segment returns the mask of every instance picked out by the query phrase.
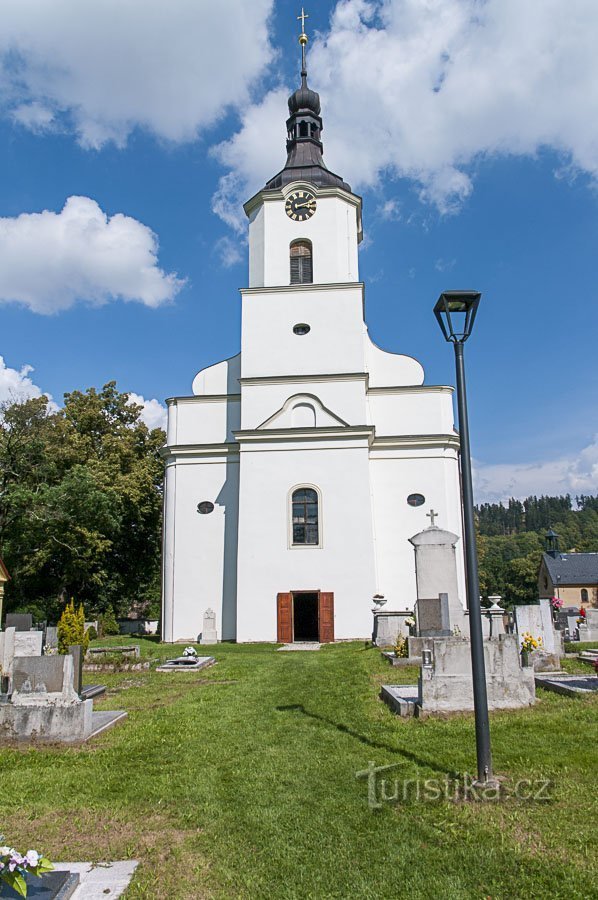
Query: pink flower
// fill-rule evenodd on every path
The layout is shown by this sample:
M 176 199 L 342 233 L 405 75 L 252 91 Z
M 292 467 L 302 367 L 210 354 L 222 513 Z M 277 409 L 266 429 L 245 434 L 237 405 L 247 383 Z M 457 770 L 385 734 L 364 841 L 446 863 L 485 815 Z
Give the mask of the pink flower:
M 39 862 L 39 854 L 34 850 L 29 850 L 25 856 L 25 861 L 28 866 L 32 867 L 36 867 Z

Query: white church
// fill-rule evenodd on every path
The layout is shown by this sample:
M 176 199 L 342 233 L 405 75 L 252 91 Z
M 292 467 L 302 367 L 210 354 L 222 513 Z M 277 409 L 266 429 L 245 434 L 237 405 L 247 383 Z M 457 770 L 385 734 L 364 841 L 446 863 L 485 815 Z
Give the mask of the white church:
M 205 611 L 214 610 L 219 641 L 320 642 L 372 637 L 372 598 L 384 598 L 384 611 L 413 609 L 416 599 L 414 548 L 408 539 L 431 524 L 428 510 L 435 509 L 440 526 L 461 537 L 459 439 L 453 423 L 452 386 L 425 385 L 423 368 L 415 358 L 383 350 L 370 339 L 364 317 L 364 285 L 359 279 L 358 247 L 362 237 L 362 199 L 323 163 L 319 95 L 308 87 L 305 60 L 306 35 L 301 35 L 303 62 L 300 87 L 289 99 L 286 166 L 243 206 L 249 222 L 249 286 L 242 290 L 241 353 L 200 371 L 192 382 L 192 395 L 168 399 L 164 516 L 162 637 L 165 642 L 198 641 Z M 465 598 L 461 542 L 457 545 L 459 596 Z

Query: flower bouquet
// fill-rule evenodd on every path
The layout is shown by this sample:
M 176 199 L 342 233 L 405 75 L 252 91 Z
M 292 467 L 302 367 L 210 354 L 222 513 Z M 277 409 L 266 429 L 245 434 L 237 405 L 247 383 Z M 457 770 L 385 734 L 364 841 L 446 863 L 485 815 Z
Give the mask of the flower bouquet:
M 183 657 L 192 658 L 196 658 L 197 656 L 197 652 L 194 647 L 190 646 L 183 651 Z
M 563 606 L 563 602 L 560 598 L 556 597 L 552 597 L 550 602 L 552 607 L 553 611 L 557 611 L 561 609 Z
M 0 883 L 4 883 L 11 887 L 18 894 L 23 897 L 27 897 L 27 885 L 26 876 L 31 875 L 38 877 L 54 869 L 53 864 L 47 859 L 34 850 L 29 850 L 24 856 L 13 848 L 6 846 L 0 846 Z
M 521 651 L 522 665 L 526 667 L 529 665 L 529 654 L 538 649 L 542 649 L 543 645 L 542 637 L 535 637 L 529 632 L 524 632 L 522 636 L 521 645 Z

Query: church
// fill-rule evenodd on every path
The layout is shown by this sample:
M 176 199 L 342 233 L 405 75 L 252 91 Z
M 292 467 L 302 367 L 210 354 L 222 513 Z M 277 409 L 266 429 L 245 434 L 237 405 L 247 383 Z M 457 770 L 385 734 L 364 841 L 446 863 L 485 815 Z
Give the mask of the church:
M 340 176 L 327 169 L 323 156 L 320 96 L 308 86 L 305 51 L 307 36 L 302 32 L 301 86 L 288 98 L 287 163 L 244 206 L 249 228 L 249 285 L 242 291 L 241 353 L 201 370 L 193 379 L 191 395 L 168 399 L 164 513 L 162 637 L 165 642 L 198 641 L 207 609 L 215 612 L 218 640 L 245 642 L 319 642 L 372 637 L 374 598 L 389 610 L 413 610 L 417 596 L 414 551 L 410 538 L 438 520 L 441 527 L 461 537 L 459 439 L 453 424 L 452 387 L 424 384 L 424 370 L 415 358 L 382 349 L 370 339 L 365 321 L 365 288 L 359 277 L 359 244 L 362 239 L 362 200 Z M 465 598 L 462 552 L 457 549 L 459 596 Z

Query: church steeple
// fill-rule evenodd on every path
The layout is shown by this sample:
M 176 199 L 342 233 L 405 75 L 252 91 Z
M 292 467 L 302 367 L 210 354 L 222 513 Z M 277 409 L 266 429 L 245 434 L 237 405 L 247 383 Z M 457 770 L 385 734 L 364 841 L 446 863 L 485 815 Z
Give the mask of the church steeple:
M 322 125 L 320 98 L 318 93 L 309 88 L 307 80 L 306 47 L 309 39 L 305 31 L 305 19 L 309 16 L 301 9 L 302 30 L 299 39 L 302 54 L 301 85 L 288 99 L 289 117 L 286 123 L 287 131 L 287 160 L 284 169 L 267 182 L 265 189 L 270 190 L 278 189 L 294 181 L 306 181 L 318 186 L 326 186 L 339 187 L 351 192 L 351 187 L 339 176 L 328 170 L 323 159 L 323 147 L 321 139 Z

